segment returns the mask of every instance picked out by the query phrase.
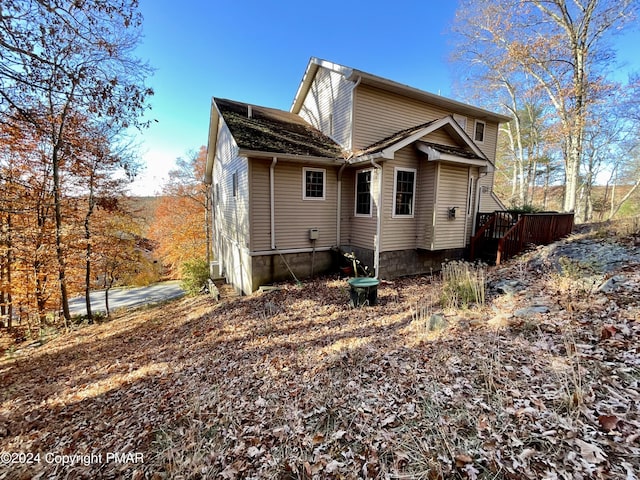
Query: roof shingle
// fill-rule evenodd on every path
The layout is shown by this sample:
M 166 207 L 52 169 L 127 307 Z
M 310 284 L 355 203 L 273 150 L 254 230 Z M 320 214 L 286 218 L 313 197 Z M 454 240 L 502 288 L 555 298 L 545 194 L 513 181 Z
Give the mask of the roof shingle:
M 249 104 L 224 99 L 214 98 L 215 103 L 236 142 L 241 149 L 282 154 L 321 157 L 325 157 L 329 159 L 344 158 L 344 154 L 340 146 L 330 138 L 309 124 L 298 115 L 277 109 L 251 105 L 251 115 L 249 116 Z

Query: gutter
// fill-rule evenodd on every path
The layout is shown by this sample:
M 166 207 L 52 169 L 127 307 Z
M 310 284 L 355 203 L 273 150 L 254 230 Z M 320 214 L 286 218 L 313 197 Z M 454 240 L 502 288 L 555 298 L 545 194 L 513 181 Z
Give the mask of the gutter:
M 263 158 L 273 159 L 275 154 L 279 160 L 284 160 L 311 163 L 316 163 L 326 165 L 342 165 L 347 160 L 337 157 L 323 157 L 308 155 L 300 155 L 272 152 L 258 151 L 240 148 L 237 153 L 238 156 L 257 158 Z

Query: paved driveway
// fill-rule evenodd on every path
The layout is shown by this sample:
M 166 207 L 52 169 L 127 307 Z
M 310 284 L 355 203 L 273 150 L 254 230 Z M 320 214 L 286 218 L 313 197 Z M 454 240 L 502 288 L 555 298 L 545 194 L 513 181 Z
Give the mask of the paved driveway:
M 109 290 L 109 307 L 111 311 L 121 308 L 128 307 L 137 307 L 145 304 L 154 303 L 183 296 L 185 292 L 180 286 L 180 281 L 171 281 L 169 282 L 163 282 L 144 287 L 132 288 L 115 288 Z M 106 312 L 104 290 L 90 292 L 92 312 Z M 86 315 L 85 297 L 77 297 L 69 300 L 70 311 L 71 315 Z

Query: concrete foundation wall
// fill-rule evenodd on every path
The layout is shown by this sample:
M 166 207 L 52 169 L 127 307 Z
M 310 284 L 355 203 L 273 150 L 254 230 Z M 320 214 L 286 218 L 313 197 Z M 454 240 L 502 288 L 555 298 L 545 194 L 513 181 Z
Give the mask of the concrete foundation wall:
M 408 250 L 389 251 L 380 253 L 380 273 L 379 277 L 385 279 L 392 279 L 402 276 L 424 274 L 428 274 L 434 271 L 440 271 L 442 263 L 446 260 L 462 259 L 464 255 L 464 249 L 454 249 L 434 251 L 412 249 Z
M 313 267 L 313 275 L 321 274 L 330 270 L 334 265 L 333 256 L 331 251 L 315 252 L 315 258 L 312 252 L 297 253 L 255 256 L 252 257 L 252 291 L 256 290 L 262 285 L 266 285 L 277 281 L 294 280 L 289 269 L 290 268 L 299 280 L 312 277 L 312 265 Z

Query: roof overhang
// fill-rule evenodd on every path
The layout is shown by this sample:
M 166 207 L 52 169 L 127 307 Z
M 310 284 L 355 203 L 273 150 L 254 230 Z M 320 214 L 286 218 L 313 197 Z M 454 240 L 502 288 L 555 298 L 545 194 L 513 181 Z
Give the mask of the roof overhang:
M 469 158 L 449 153 L 448 153 L 443 149 L 439 149 L 435 146 L 421 141 L 416 141 L 415 144 L 416 148 L 427 156 L 428 161 L 441 161 L 446 163 L 450 163 L 467 166 L 475 166 L 480 168 L 482 173 L 487 172 L 492 172 L 496 169 L 489 160 L 478 158 Z
M 350 163 L 359 163 L 377 159 L 385 160 L 394 158 L 395 152 L 419 140 L 425 136 L 439 129 L 445 129 L 450 136 L 475 154 L 482 162 L 491 163 L 479 147 L 473 142 L 469 136 L 451 116 L 446 116 L 427 125 L 423 128 L 416 130 L 381 149 L 377 151 L 367 153 L 353 158 Z M 456 155 L 455 158 L 461 158 Z
M 513 119 L 509 116 L 500 114 L 462 102 L 441 96 L 362 71 L 312 57 L 309 62 L 295 97 L 290 112 L 299 113 L 303 102 L 319 68 L 323 68 L 342 74 L 346 80 L 356 83 L 367 85 L 387 91 L 429 103 L 447 110 L 466 115 L 482 120 L 499 123 L 506 123 Z
M 269 152 L 243 149 L 239 149 L 238 154 L 240 156 L 250 158 L 258 158 L 271 160 L 275 158 L 279 160 L 283 160 L 297 162 L 302 162 L 321 165 L 332 166 L 339 166 L 347 162 L 346 159 L 300 155 L 296 155 L 274 152 Z

